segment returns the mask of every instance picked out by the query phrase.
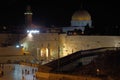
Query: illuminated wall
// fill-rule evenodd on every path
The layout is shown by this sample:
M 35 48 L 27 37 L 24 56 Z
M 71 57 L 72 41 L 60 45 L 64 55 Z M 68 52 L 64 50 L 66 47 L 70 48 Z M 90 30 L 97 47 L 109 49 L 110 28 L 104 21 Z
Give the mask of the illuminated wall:
M 60 53 L 65 53 L 60 55 L 62 56 L 69 55 L 70 54 L 77 51 L 91 49 L 105 47 L 120 47 L 120 37 L 118 36 L 84 36 L 86 35 L 82 36 L 77 35 L 69 36 L 65 35 L 67 34 L 61 34 L 60 36 L 61 46 L 61 50 L 62 52 Z
M 41 33 L 39 34 L 33 35 L 31 38 L 27 37 L 21 41 L 23 43 L 25 50 L 25 52 L 29 52 L 33 55 L 37 57 L 37 58 L 41 60 L 41 59 L 46 60 L 54 59 L 58 58 L 58 56 L 62 57 L 68 55 L 77 51 L 91 49 L 103 47 L 120 47 L 120 37 L 118 36 L 89 36 L 81 35 L 83 36 L 77 35 L 69 36 L 66 34 L 49 33 Z
M 57 52 L 58 54 L 58 47 L 59 39 L 57 38 L 59 38 L 57 33 L 41 33 L 39 34 L 32 34 L 32 36 L 28 37 L 30 36 L 28 36 L 21 41 L 21 43 L 22 43 L 25 50 L 25 52 L 29 52 L 33 55 L 37 57 L 37 58 L 41 60 L 41 59 L 44 60 L 54 59 L 58 57 Z

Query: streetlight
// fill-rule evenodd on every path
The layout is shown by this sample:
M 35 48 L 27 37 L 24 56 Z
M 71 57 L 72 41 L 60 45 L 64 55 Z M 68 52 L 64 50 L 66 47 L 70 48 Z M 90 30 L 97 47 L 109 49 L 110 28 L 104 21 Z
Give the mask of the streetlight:
M 100 71 L 101 70 L 97 68 L 96 70 L 97 74 L 98 75 L 99 75 Z

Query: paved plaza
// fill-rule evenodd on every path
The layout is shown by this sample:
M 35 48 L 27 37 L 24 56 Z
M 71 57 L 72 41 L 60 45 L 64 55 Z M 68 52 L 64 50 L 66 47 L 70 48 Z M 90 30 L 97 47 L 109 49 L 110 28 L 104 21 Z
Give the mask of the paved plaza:
M 4 64 L 3 66 L 2 64 L 3 75 L 4 76 L 0 77 L 0 80 L 37 80 L 34 75 L 35 75 L 35 72 L 39 69 L 37 67 L 33 67 L 24 65 L 14 64 Z

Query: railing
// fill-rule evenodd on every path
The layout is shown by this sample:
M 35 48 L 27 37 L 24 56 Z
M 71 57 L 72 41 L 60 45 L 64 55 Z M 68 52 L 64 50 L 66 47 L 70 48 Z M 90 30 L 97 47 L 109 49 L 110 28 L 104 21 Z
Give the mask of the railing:
M 18 64 L 22 65 L 34 67 L 37 67 L 38 69 L 39 65 L 39 64 L 28 63 L 24 62 L 21 62 Z
M 103 80 L 97 77 L 85 76 L 79 76 L 81 75 L 77 76 L 73 75 L 61 74 L 48 73 L 40 72 L 36 72 L 36 75 L 35 75 L 38 79 L 43 80 Z
M 0 63 L 14 63 L 18 62 L 16 63 L 23 62 L 28 62 L 33 63 L 31 62 L 32 60 L 37 61 L 32 57 L 34 56 L 28 55 L 0 55 Z

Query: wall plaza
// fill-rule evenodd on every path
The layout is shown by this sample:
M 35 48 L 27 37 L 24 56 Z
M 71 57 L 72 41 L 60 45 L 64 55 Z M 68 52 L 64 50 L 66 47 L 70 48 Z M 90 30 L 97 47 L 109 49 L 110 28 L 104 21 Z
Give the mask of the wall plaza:
M 92 28 L 92 20 L 90 15 L 88 11 L 84 10 L 80 10 L 75 12 L 72 16 L 71 19 L 71 25 L 68 27 L 55 27 L 57 26 L 51 27 L 39 26 L 32 23 L 32 13 L 31 8 L 32 7 L 28 6 L 25 13 L 25 25 L 28 30 L 27 29 L 27 34 L 18 34 L 8 33 L 0 34 L 1 38 L 0 39 L 0 46 L 5 46 L 4 44 L 12 43 L 13 42 L 18 41 L 19 45 L 21 45 L 21 47 L 17 46 L 17 49 L 13 47 L 4 47 L 0 47 L 0 51 L 4 51 L 6 51 L 6 53 L 5 55 L 18 55 L 29 54 L 33 56 L 39 60 L 51 60 L 56 59 L 60 57 L 63 57 L 78 51 L 92 49 L 106 47 L 120 47 L 120 36 L 96 35 L 88 35 L 84 34 L 85 32 L 85 27 Z M 4 52 L 2 52 L 0 55 L 4 55 Z M 22 50 L 18 50 L 18 48 L 20 49 Z M 10 50 L 12 50 L 11 52 L 10 54 Z M 29 31 L 32 30 L 31 32 Z M 19 38 L 19 42 L 18 40 Z M 14 46 L 13 44 L 12 46 Z M 4 50 L 2 49 L 4 48 Z M 19 52 L 20 51 L 22 52 Z

